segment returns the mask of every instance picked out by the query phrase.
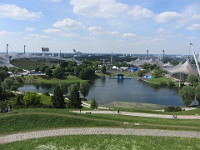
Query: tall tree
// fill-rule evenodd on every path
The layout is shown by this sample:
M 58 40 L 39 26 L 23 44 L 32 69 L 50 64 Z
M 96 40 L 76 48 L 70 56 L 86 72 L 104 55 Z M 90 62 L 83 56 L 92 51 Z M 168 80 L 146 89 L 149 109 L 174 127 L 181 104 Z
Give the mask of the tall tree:
M 84 97 L 85 100 L 85 97 L 89 94 L 90 86 L 88 82 L 81 82 L 80 85 L 80 91 L 81 93 Z
M 101 68 L 101 72 L 105 74 L 106 72 L 106 66 L 104 64 Z
M 195 96 L 195 89 L 194 91 L 193 87 L 189 86 L 184 86 L 180 91 L 180 95 L 183 99 L 183 101 L 186 106 L 190 105 L 193 100 L 194 100 Z
M 200 85 L 197 85 L 195 89 L 196 94 L 196 98 L 200 103 Z
M 62 81 L 61 82 L 60 80 L 59 85 L 64 95 L 65 94 L 68 92 L 68 86 L 66 82 Z
M 198 82 L 198 80 L 197 76 L 196 76 L 192 74 L 187 77 L 187 81 L 193 85 L 195 82 Z
M 74 85 L 71 85 L 69 89 L 70 93 L 69 100 L 70 98 L 70 103 L 69 107 L 72 108 L 81 108 L 81 100 L 79 92 L 79 89 L 77 84 L 72 84 Z
M 64 74 L 65 70 L 63 68 L 59 67 L 57 67 L 54 71 L 53 73 L 55 77 L 60 79 L 61 78 L 65 75 Z
M 98 105 L 95 99 L 94 98 L 91 102 L 91 109 L 97 109 L 98 107 Z
M 60 86 L 56 86 L 54 92 L 54 94 L 51 99 L 53 107 L 56 108 L 65 108 L 65 104 L 62 90 L 61 90 Z

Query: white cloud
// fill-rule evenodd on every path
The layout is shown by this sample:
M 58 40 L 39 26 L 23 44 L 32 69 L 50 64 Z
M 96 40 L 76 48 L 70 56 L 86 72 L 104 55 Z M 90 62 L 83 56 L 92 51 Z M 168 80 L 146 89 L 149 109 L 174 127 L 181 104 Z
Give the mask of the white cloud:
M 50 0 L 51 2 L 58 3 L 62 2 L 62 0 Z
M 50 37 L 41 35 L 35 34 L 28 34 L 28 38 L 40 40 L 41 39 L 48 39 Z
M 193 16 L 192 14 L 192 19 L 196 20 L 200 20 L 200 14 L 194 14 Z
M 61 33 L 61 30 L 57 29 L 49 28 L 42 31 L 45 33 Z
M 93 16 L 107 18 L 113 17 L 115 17 L 119 14 L 122 13 L 128 9 L 128 5 L 116 2 L 115 0 L 71 0 L 70 3 L 72 6 L 73 4 L 73 11 L 74 13 L 83 15 L 90 16 L 95 17 Z
M 133 16 L 133 17 L 137 19 L 137 18 L 141 18 L 145 17 L 146 18 L 150 18 L 154 16 L 154 13 L 151 11 L 145 8 L 140 7 L 139 5 L 135 5 L 128 13 L 128 14 Z
M 69 18 L 66 18 L 66 19 L 59 21 L 53 24 L 53 27 L 66 30 L 73 29 L 77 29 L 83 26 L 80 22 L 78 22 Z
M 190 30 L 200 30 L 200 24 L 193 24 L 186 29 Z
M 36 30 L 34 28 L 26 27 L 25 30 L 29 32 Z
M 18 20 L 34 19 L 42 17 L 41 16 L 41 12 L 31 12 L 24 8 L 21 8 L 15 5 L 11 4 L 0 4 L 0 18 L 12 18 Z
M 130 33 L 125 33 L 121 36 L 124 38 L 131 38 L 136 36 L 136 34 Z
M 155 21 L 158 23 L 165 23 L 179 19 L 180 19 L 184 16 L 176 12 L 164 12 L 155 16 Z
M 103 27 L 98 27 L 92 26 L 94 27 L 89 27 L 88 30 L 89 31 L 93 34 L 101 34 L 112 35 L 116 35 L 120 33 L 117 31 L 107 31 L 103 29 L 101 28 Z
M 103 27 L 89 27 L 88 30 L 94 34 L 100 34 L 104 32 L 105 31 L 101 28 Z
M 171 34 L 172 32 L 168 30 L 162 29 L 164 28 L 158 28 L 160 29 L 156 30 L 156 33 L 162 35 Z

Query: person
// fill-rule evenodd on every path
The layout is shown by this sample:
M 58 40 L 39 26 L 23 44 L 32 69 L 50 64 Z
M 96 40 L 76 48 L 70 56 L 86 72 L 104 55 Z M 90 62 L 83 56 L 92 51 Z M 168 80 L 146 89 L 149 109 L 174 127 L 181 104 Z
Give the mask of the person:
M 118 110 L 118 115 L 119 113 L 119 108 Z
M 81 114 L 81 110 L 80 108 L 80 112 Z

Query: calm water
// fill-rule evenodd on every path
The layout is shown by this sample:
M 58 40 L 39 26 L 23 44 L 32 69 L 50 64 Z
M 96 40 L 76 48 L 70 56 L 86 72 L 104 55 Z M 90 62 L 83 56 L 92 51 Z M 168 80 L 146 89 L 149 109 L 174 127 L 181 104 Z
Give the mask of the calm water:
M 178 89 L 174 89 L 174 88 L 169 89 L 166 87 L 162 87 L 153 85 L 139 81 L 136 79 L 128 79 L 120 80 L 114 79 L 107 78 L 103 79 L 99 79 L 92 82 L 91 85 L 89 94 L 86 98 L 90 101 L 93 97 L 100 104 L 106 104 L 115 101 L 136 102 L 141 102 L 157 104 L 165 105 L 182 106 L 184 105 L 178 93 Z M 42 84 L 44 85 L 25 85 L 22 87 L 18 88 L 19 91 L 33 91 L 37 92 L 42 93 L 45 91 L 52 93 L 53 93 L 54 89 L 54 85 L 48 85 Z

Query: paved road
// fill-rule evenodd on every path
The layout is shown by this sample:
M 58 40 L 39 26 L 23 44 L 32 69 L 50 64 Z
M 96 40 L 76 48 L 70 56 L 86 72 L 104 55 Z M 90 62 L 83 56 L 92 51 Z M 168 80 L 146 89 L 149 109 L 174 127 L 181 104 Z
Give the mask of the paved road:
M 12 142 L 25 140 L 29 139 L 40 138 L 56 136 L 73 135 L 83 135 L 102 134 L 121 135 L 129 135 L 148 136 L 162 136 L 179 137 L 196 138 L 200 138 L 200 132 L 182 131 L 174 131 L 166 130 L 146 129 L 133 129 L 115 128 L 68 128 L 64 129 L 60 129 L 50 130 L 40 131 L 21 133 L 9 135 L 0 136 L 0 144 L 10 143 Z
M 97 110 L 97 112 L 95 109 L 94 111 L 81 111 L 81 113 L 89 113 L 91 112 L 91 114 L 117 114 L 131 116 L 147 117 L 160 118 L 173 118 L 173 115 L 156 114 L 144 113 L 130 112 L 120 111 L 119 113 L 116 111 Z M 200 119 L 200 115 L 178 115 L 176 119 Z M 80 113 L 80 111 L 72 111 L 75 113 Z

